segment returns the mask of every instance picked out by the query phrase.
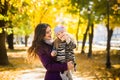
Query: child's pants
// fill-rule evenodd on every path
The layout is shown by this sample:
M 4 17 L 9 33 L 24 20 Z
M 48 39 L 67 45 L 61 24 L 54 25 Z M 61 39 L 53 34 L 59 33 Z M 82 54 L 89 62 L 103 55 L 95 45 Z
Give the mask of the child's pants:
M 62 79 L 63 80 L 73 80 L 72 77 L 71 72 L 67 70 L 67 71 L 62 72 L 64 73 L 60 73 L 60 75 Z

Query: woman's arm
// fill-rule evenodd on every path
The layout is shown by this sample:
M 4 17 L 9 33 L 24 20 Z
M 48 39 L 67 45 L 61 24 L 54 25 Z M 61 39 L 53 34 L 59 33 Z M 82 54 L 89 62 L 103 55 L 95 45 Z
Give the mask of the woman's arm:
M 67 63 L 58 63 L 54 61 L 52 57 L 48 56 L 46 52 L 45 54 L 45 51 L 40 50 L 38 56 L 39 56 L 42 63 L 45 68 L 49 71 L 64 71 L 68 69 L 67 67 Z

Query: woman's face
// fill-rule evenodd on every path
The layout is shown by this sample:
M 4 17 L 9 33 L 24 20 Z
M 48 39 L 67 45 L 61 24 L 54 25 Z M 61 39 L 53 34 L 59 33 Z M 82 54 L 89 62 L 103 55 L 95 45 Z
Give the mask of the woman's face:
M 46 30 L 46 33 L 44 39 L 46 40 L 50 40 L 52 38 L 51 33 L 51 28 L 48 26 Z

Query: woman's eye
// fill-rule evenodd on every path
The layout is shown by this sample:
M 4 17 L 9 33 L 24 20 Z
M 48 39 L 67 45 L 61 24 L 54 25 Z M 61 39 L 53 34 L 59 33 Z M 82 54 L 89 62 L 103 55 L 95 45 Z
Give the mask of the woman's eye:
M 47 31 L 46 33 L 48 34 L 50 32 Z
M 46 32 L 47 34 L 51 33 L 51 30 Z

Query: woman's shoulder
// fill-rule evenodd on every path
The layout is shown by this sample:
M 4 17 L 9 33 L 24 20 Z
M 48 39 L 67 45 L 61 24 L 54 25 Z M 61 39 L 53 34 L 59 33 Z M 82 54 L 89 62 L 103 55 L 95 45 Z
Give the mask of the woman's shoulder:
M 44 49 L 48 48 L 52 48 L 53 45 L 48 44 L 44 42 L 44 44 L 43 42 L 39 48 L 44 50 Z
M 47 53 L 52 50 L 52 46 L 47 44 L 43 44 L 39 47 L 38 52 L 40 54 Z

